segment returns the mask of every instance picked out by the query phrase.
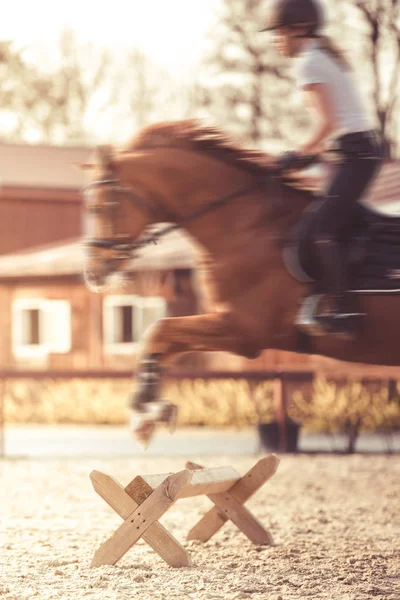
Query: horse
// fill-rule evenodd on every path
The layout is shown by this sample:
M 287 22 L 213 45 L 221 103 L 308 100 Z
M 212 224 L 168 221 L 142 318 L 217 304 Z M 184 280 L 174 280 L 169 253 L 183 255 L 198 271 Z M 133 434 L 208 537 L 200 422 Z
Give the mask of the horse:
M 386 269 L 378 264 L 381 285 L 371 283 L 366 275 L 354 292 L 360 313 L 364 315 L 356 339 L 342 340 L 326 332 L 316 336 L 299 331 L 296 321 L 299 305 L 312 286 L 312 278 L 295 277 L 285 260 L 283 248 L 304 214 L 316 202 L 312 192 L 297 189 L 266 167 L 264 152 L 242 147 L 220 129 L 195 120 L 154 124 L 143 129 L 120 150 L 107 146 L 98 147 L 89 163 L 80 165 L 87 173 L 85 192 L 85 219 L 90 225 L 83 240 L 85 248 L 84 279 L 91 290 L 100 291 L 113 273 L 122 272 L 127 261 L 144 245 L 163 235 L 166 230 L 145 234 L 156 223 L 172 223 L 167 229 L 182 227 L 201 247 L 203 281 L 207 289 L 208 306 L 206 314 L 160 319 L 146 331 L 138 359 L 138 387 L 130 402 L 133 417 L 132 427 L 138 440 L 147 445 L 157 424 L 163 422 L 173 425 L 177 409 L 167 400 L 161 400 L 160 389 L 163 371 L 172 360 L 182 353 L 193 351 L 223 351 L 255 359 L 265 348 L 323 356 L 350 362 L 391 366 L 400 366 L 399 268 Z M 372 222 L 386 225 L 382 241 L 387 244 L 399 228 L 399 218 L 381 218 Z M 388 252 L 391 267 L 400 266 L 399 253 Z M 382 256 L 379 248 L 369 256 Z

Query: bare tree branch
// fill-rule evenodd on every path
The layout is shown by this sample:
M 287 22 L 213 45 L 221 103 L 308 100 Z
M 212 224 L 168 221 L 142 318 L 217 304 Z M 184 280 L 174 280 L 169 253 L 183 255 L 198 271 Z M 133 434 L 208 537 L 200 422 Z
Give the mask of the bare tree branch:
M 400 9 L 399 0 L 347 0 L 348 6 L 354 6 L 360 11 L 360 15 L 370 29 L 366 40 L 368 44 L 367 57 L 371 70 L 372 78 L 372 97 L 376 115 L 381 133 L 385 141 L 389 154 L 393 154 L 397 144 L 395 137 L 391 134 L 393 121 L 398 118 L 394 110 L 397 104 L 399 91 L 398 80 L 398 72 L 400 65 L 400 33 L 399 29 Z M 355 63 L 364 58 L 360 45 L 360 55 L 356 57 Z M 388 54 L 390 47 L 395 54 Z
M 304 126 L 304 118 L 297 112 L 293 110 L 293 98 L 291 80 L 286 63 L 275 52 L 271 47 L 269 38 L 264 34 L 257 33 L 264 18 L 265 4 L 260 0 L 223 0 L 220 13 L 220 19 L 213 35 L 213 48 L 206 63 L 211 78 L 213 82 L 214 94 L 208 99 L 207 110 L 221 126 L 228 128 L 253 145 L 263 145 L 268 140 L 289 140 L 293 132 Z M 287 98 L 287 102 L 282 102 L 283 95 Z

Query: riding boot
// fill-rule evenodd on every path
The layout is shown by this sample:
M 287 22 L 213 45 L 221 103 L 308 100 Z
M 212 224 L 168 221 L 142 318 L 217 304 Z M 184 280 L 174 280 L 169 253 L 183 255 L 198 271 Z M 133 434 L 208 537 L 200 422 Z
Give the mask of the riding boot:
M 341 337 L 348 338 L 353 338 L 356 331 L 356 318 L 358 314 L 351 310 L 349 296 L 347 290 L 347 275 L 346 260 L 341 245 L 336 241 L 329 239 L 325 240 L 318 240 L 316 244 L 316 250 L 322 275 L 322 289 L 329 295 L 329 299 L 331 303 L 329 310 L 318 317 L 318 319 L 325 329 Z

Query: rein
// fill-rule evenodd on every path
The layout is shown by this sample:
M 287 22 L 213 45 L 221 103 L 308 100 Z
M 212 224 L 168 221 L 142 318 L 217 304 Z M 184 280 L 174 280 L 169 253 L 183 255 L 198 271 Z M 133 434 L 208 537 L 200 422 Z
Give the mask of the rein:
M 235 199 L 258 189 L 263 181 L 259 181 L 250 185 L 243 186 L 224 196 L 216 199 L 183 217 L 179 223 L 167 226 L 160 230 L 145 236 L 142 240 L 133 243 L 119 242 L 114 239 L 106 240 L 98 239 L 86 242 L 86 247 L 93 248 L 113 249 L 119 252 L 117 259 L 122 260 L 133 257 L 136 251 L 151 244 L 157 244 L 159 240 L 168 234 L 174 231 L 182 228 L 185 224 L 189 223 L 213 210 L 223 206 Z M 134 204 L 137 204 L 139 209 L 148 213 L 148 207 L 143 201 L 141 197 L 130 188 L 121 185 L 119 179 L 105 179 L 92 182 L 84 187 L 84 192 L 100 186 L 111 185 L 116 193 L 130 196 Z M 114 201 L 109 203 L 113 209 L 118 207 L 118 201 Z
M 265 184 L 265 178 L 260 178 L 256 182 L 246 186 L 241 187 L 226 195 L 211 201 L 198 209 L 190 213 L 182 218 L 179 223 L 169 225 L 158 231 L 145 235 L 140 241 L 134 242 L 118 241 L 118 239 L 96 239 L 86 242 L 86 246 L 90 248 L 98 248 L 115 250 L 117 253 L 114 260 L 125 260 L 133 257 L 138 250 L 151 244 L 157 244 L 160 239 L 172 232 L 182 228 L 185 224 L 189 223 L 202 216 L 227 204 L 231 201 L 239 197 L 249 193 L 255 191 Z M 149 207 L 142 197 L 131 188 L 122 185 L 119 179 L 115 177 L 91 182 L 83 188 L 84 193 L 89 190 L 101 186 L 111 186 L 114 193 L 128 195 L 132 201 L 142 212 L 149 213 Z M 119 204 L 118 198 L 106 202 L 105 208 L 110 210 L 112 218 L 114 215 L 114 210 L 118 210 Z M 303 158 L 303 168 L 315 162 L 316 156 L 311 156 Z M 277 169 L 271 169 L 271 173 L 272 177 L 277 175 Z

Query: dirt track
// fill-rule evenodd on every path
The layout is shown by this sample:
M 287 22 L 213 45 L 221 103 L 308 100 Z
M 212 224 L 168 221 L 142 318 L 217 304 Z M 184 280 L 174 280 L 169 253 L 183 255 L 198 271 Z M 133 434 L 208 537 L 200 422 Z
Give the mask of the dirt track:
M 230 599 L 281 600 L 400 600 L 400 458 L 368 456 L 341 457 L 325 456 L 303 456 L 282 457 L 277 475 L 246 504 L 269 529 L 275 538 L 275 547 L 255 547 L 229 523 L 207 544 L 185 543 L 191 554 L 194 566 L 187 569 L 170 569 L 143 541 L 133 547 L 115 567 L 88 568 L 94 551 L 118 526 L 122 520 L 93 492 L 88 475 L 94 469 L 111 474 L 125 486 L 135 474 L 177 471 L 185 467 L 182 459 L 64 460 L 5 461 L 1 463 L 0 598 L 7 600 L 21 600 L 26 598 L 74 600 L 84 599 L 103 600 L 225 600 Z M 210 501 L 204 497 L 179 501 L 161 521 L 181 542 L 188 530 L 210 505 Z M 231 464 L 243 474 L 257 458 L 210 458 L 196 460 L 208 466 Z

